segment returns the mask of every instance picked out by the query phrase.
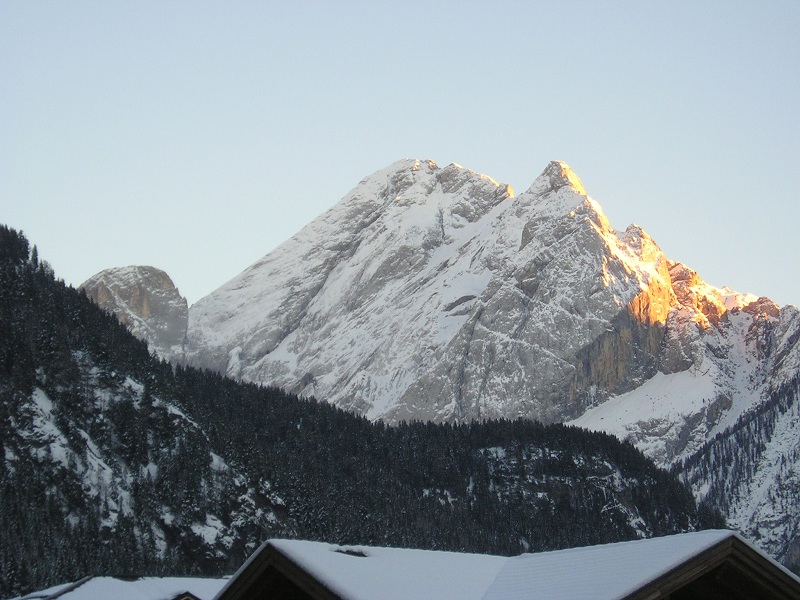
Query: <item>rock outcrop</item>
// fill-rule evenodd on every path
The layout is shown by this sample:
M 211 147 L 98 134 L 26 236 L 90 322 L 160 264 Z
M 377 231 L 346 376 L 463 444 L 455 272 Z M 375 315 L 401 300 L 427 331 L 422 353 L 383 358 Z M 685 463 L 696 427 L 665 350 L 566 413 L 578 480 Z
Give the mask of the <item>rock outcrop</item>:
M 171 279 L 165 272 L 150 266 L 130 266 L 104 270 L 84 282 L 80 287 L 100 307 L 116 316 L 137 337 L 148 342 L 150 349 L 167 359 L 181 357 L 188 324 L 188 307 L 186 299 L 182 297 Z

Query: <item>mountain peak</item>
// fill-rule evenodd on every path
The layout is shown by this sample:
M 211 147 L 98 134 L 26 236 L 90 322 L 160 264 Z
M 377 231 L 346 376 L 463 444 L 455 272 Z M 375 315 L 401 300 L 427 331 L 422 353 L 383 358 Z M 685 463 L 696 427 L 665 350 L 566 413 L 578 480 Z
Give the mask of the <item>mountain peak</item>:
M 569 166 L 568 164 L 562 161 L 551 161 L 541 174 L 535 180 L 528 191 L 540 195 L 557 191 L 564 187 L 569 187 L 577 193 L 586 196 L 586 191 L 580 179 Z
M 151 266 L 128 266 L 103 270 L 90 278 L 79 286 L 89 298 L 105 310 L 116 315 L 119 321 L 128 327 L 135 336 L 148 342 L 151 348 L 164 357 L 170 357 L 174 349 L 179 347 L 184 341 L 188 324 L 188 304 L 168 274 L 161 270 Z

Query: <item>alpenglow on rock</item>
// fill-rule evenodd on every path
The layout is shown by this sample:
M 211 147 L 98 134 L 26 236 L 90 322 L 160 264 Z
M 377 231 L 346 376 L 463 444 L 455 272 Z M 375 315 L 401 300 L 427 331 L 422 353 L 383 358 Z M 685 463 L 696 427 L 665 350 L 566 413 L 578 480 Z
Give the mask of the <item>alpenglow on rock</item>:
M 777 319 L 779 309 L 769 302 L 758 304 L 755 297 L 709 287 L 685 266 L 669 261 L 649 236 L 635 225 L 618 235 L 571 169 L 563 162 L 551 162 L 526 192 L 514 197 L 511 187 L 454 164 L 441 169 L 433 161 L 402 160 L 362 180 L 344 199 L 267 256 L 191 307 L 185 359 L 191 364 L 223 372 L 235 378 L 279 386 L 304 395 L 313 395 L 373 419 L 450 421 L 523 417 L 555 422 L 576 417 L 609 398 L 630 392 L 662 373 L 696 373 L 712 364 L 704 331 L 718 329 L 731 310 L 740 315 L 736 331 Z M 714 371 L 720 382 L 710 381 L 708 406 L 697 409 L 710 424 L 732 403 L 722 370 L 736 367 L 728 360 Z M 669 459 L 682 453 L 691 440 L 684 436 L 667 449 Z M 713 344 L 729 343 L 715 333 Z
M 182 297 L 171 279 L 165 272 L 150 266 L 129 266 L 104 270 L 85 281 L 80 287 L 100 307 L 116 316 L 120 322 L 128 327 L 135 336 L 148 342 L 151 350 L 168 359 L 181 354 L 188 324 L 188 307 L 186 299 Z

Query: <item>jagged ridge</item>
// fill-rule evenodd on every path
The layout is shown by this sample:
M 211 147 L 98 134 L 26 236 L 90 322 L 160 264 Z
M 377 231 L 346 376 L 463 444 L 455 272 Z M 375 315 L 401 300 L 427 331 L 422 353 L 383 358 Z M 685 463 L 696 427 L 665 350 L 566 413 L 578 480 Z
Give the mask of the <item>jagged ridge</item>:
M 454 164 L 442 169 L 429 161 L 401 161 L 364 180 L 341 202 L 273 252 L 191 308 L 187 352 L 188 363 L 223 371 L 243 380 L 275 383 L 298 393 L 317 396 L 349 409 L 393 422 L 409 419 L 445 421 L 518 416 L 552 421 L 579 414 L 596 382 L 591 374 L 581 373 L 576 356 L 606 332 L 607 326 L 658 276 L 662 258 L 647 263 L 641 255 L 652 251 L 653 242 L 630 233 L 617 237 L 598 205 L 586 195 L 581 182 L 564 163 L 553 162 L 525 193 L 513 198 L 509 188 Z M 631 386 L 631 374 L 640 368 L 627 360 L 601 393 L 608 393 Z M 649 304 L 637 317 L 653 320 Z

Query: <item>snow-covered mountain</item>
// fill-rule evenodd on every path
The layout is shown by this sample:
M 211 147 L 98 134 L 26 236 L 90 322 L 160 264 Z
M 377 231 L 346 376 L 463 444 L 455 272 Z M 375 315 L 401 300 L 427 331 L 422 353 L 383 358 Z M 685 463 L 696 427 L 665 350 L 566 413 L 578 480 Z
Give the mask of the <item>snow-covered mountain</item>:
M 490 418 L 534 418 L 548 422 L 575 419 L 576 424 L 629 437 L 664 465 L 689 454 L 759 401 L 766 389 L 796 372 L 800 359 L 796 342 L 800 327 L 794 306 L 782 310 L 768 299 L 712 287 L 686 266 L 670 261 L 642 229 L 633 225 L 621 234 L 613 230 L 601 210 L 566 163 L 552 162 L 527 191 L 515 197 L 510 187 L 457 165 L 440 168 L 430 161 L 404 160 L 366 178 L 338 204 L 251 267 L 190 308 L 186 361 L 248 381 L 276 384 L 297 393 L 313 395 L 373 419 L 455 421 Z
M 502 417 L 563 421 L 626 438 L 665 468 L 709 456 L 710 440 L 728 440 L 735 425 L 767 402 L 773 392 L 800 372 L 800 315 L 794 306 L 781 308 L 769 299 L 709 285 L 687 266 L 670 260 L 639 226 L 616 232 L 566 163 L 552 162 L 525 192 L 515 197 L 510 187 L 457 165 L 440 168 L 430 161 L 403 160 L 365 179 L 340 202 L 280 247 L 190 308 L 186 358 L 192 364 L 215 369 L 244 380 L 275 384 L 390 423 L 406 420 L 458 421 Z M 786 494 L 786 470 L 797 464 L 800 447 L 788 423 L 786 436 L 769 439 L 777 466 L 766 459 L 758 463 L 760 501 L 751 500 L 746 476 L 733 500 L 707 495 L 713 484 L 713 471 L 684 473 L 698 496 L 723 509 L 733 525 L 750 536 L 763 539 L 764 548 L 787 562 L 795 559 L 800 514 Z M 788 503 L 778 532 L 762 536 L 773 507 Z
M 191 308 L 186 356 L 191 364 L 216 369 L 248 381 L 270 382 L 306 395 L 313 395 L 368 416 L 394 422 L 409 419 L 441 421 L 523 416 L 552 421 L 580 414 L 595 394 L 627 389 L 649 374 L 648 367 L 635 359 L 652 340 L 634 319 L 620 326 L 645 333 L 630 356 L 603 383 L 591 372 L 600 356 L 588 355 L 575 360 L 579 353 L 607 333 L 610 325 L 660 273 L 653 243 L 635 228 L 617 237 L 597 204 L 587 196 L 579 180 L 564 163 L 552 163 L 525 193 L 515 198 L 510 187 L 457 165 L 440 168 L 430 161 L 402 160 L 362 181 L 349 195 L 287 242 Z M 643 302 L 639 316 L 644 322 L 657 320 L 667 307 Z

